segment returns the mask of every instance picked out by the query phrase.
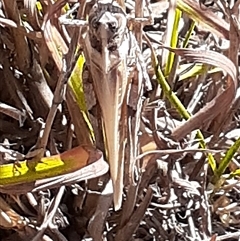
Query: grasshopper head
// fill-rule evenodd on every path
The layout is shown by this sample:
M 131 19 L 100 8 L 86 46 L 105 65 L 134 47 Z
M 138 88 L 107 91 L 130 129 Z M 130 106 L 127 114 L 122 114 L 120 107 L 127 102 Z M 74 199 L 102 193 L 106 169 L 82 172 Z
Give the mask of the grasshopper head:
M 98 1 L 92 8 L 89 15 L 89 31 L 90 39 L 92 47 L 98 51 L 98 52 L 102 53 L 104 47 L 111 52 L 119 48 L 123 40 L 124 34 L 127 28 L 127 24 L 126 15 L 122 8 L 115 2 L 108 1 Z

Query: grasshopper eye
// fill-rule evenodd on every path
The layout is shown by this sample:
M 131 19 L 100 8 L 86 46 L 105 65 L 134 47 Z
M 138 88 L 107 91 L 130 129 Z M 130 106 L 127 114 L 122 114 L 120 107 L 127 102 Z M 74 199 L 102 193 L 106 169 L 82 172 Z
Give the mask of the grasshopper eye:
M 90 24 L 93 29 L 97 29 L 99 26 L 99 22 L 98 22 L 96 17 L 92 19 L 90 23 Z
M 108 24 L 108 28 L 112 31 L 110 32 L 114 32 L 113 33 L 117 32 L 118 29 L 117 22 L 109 22 Z

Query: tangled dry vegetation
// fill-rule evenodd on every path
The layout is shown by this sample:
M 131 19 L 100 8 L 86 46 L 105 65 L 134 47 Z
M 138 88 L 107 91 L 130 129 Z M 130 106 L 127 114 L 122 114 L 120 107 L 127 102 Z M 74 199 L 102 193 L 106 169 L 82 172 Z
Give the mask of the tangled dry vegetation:
M 118 140 L 119 155 L 124 155 L 123 202 L 116 199 L 114 203 L 120 203 L 120 209 L 114 212 L 112 183 L 109 178 L 107 161 L 113 149 L 107 150 L 109 134 L 105 129 L 111 114 L 102 109 L 101 100 L 108 92 L 95 96 L 96 80 L 89 61 L 92 57 L 84 59 L 89 12 L 96 1 L 58 0 L 0 0 L 0 180 L 0 241 L 22 240 L 26 241 L 49 240 L 75 241 L 80 240 L 106 240 L 110 241 L 145 240 L 240 240 L 240 197 L 239 166 L 240 124 L 238 80 L 239 26 L 239 1 L 205 1 L 199 2 L 192 0 L 147 1 L 137 0 L 118 1 L 119 9 L 126 9 L 128 22 L 128 28 L 136 37 L 138 45 L 142 47 L 143 62 L 138 62 L 126 90 L 130 99 L 141 101 L 141 107 L 132 108 L 128 101 L 120 113 L 121 118 L 119 128 L 126 125 L 124 138 Z M 151 88 L 136 95 L 135 91 L 141 87 L 140 74 L 150 79 Z M 109 161 L 112 177 L 113 169 L 114 162 Z M 112 12 L 109 6 L 106 11 Z

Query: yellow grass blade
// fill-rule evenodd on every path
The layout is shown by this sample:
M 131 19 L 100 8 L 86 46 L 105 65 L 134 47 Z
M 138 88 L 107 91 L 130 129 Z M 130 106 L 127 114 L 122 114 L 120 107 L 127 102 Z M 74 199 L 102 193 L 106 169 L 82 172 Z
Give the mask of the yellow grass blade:
M 31 160 L 27 160 L 21 161 L 16 164 L 10 164 L 0 165 L 0 186 L 10 185 L 15 184 L 26 183 L 46 178 L 53 177 L 63 174 L 73 172 L 84 167 L 88 164 L 89 152 L 82 147 L 77 147 L 72 149 L 61 154 L 48 157 L 41 158 L 33 170 L 28 166 L 28 162 L 31 162 Z

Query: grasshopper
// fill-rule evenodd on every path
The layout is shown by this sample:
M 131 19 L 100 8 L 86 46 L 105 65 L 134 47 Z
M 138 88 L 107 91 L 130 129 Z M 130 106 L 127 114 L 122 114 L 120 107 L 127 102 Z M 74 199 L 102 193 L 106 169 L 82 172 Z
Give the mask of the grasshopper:
M 150 86 L 150 81 L 142 58 L 140 49 L 134 36 L 127 27 L 127 15 L 121 6 L 116 2 L 106 0 L 96 1 L 96 3 L 89 12 L 88 29 L 85 39 L 85 45 L 84 52 L 93 80 L 93 85 L 101 110 L 106 142 L 107 151 L 110 168 L 110 173 L 113 184 L 114 193 L 113 195 L 114 207 L 116 211 L 121 207 L 123 190 L 124 174 L 124 161 L 130 165 L 134 162 L 134 159 L 138 153 L 137 148 L 137 138 L 141 105 L 144 86 Z M 137 93 L 134 102 L 131 96 L 134 91 L 131 90 L 133 76 L 136 69 L 139 75 L 137 79 Z M 131 108 L 137 113 L 133 119 L 124 121 L 124 114 L 132 102 L 135 103 Z M 128 156 L 125 154 L 126 148 L 126 142 L 131 153 Z M 131 160 L 123 160 L 128 157 Z

